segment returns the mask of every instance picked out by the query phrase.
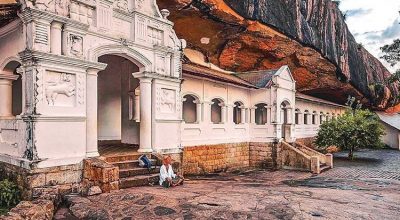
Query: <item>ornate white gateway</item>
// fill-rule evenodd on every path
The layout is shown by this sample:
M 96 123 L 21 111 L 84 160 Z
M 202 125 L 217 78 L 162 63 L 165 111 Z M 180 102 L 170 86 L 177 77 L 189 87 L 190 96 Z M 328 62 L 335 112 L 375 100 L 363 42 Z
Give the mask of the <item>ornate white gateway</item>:
M 110 137 L 125 138 L 126 142 L 140 145 L 139 151 L 144 152 L 179 150 L 180 138 L 178 133 L 181 123 L 180 85 L 181 81 L 181 52 L 184 47 L 185 42 L 177 38 L 173 29 L 173 23 L 166 19 L 170 13 L 166 10 L 159 10 L 154 0 L 20 0 L 21 6 L 18 13 L 19 17 L 0 28 L 0 159 L 17 165 L 26 164 L 21 162 L 37 161 L 39 167 L 44 167 L 76 163 L 87 157 L 98 156 L 98 140 L 106 140 Z M 118 104 L 127 108 L 119 108 L 119 119 L 110 118 L 107 106 L 110 102 L 110 97 L 115 91 L 119 92 Z M 115 120 L 128 121 L 125 126 L 123 121 L 119 128 L 111 126 Z M 108 130 L 102 128 L 107 125 Z

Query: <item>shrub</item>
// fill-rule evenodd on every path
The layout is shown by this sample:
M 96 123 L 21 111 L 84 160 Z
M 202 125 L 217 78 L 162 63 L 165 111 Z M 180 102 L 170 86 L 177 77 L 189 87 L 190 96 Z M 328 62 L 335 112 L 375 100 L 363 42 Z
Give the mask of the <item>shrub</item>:
M 13 183 L 6 179 L 2 181 L 0 181 L 0 206 L 5 207 L 10 207 L 14 206 L 18 204 L 20 200 L 20 192 L 16 184 Z
M 384 130 L 376 115 L 368 110 L 357 110 L 353 111 L 348 111 L 343 115 L 340 116 L 336 119 L 324 122 L 320 127 L 316 141 L 316 145 L 321 149 L 325 149 L 328 147 L 333 145 L 345 150 L 349 150 L 349 158 L 353 160 L 353 152 L 360 148 L 380 148 L 384 146 L 380 138 L 384 134 Z

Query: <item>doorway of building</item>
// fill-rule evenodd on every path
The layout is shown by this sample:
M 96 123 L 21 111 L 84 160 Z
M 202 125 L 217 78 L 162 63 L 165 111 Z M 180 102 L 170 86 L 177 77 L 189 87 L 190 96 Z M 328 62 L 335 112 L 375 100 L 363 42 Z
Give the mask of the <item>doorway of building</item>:
M 140 130 L 140 121 L 133 116 L 137 110 L 138 103 L 134 103 L 140 99 L 134 99 L 137 94 L 137 90 L 140 82 L 132 76 L 132 73 L 139 71 L 139 67 L 129 60 L 121 56 L 115 55 L 104 55 L 98 58 L 98 61 L 107 64 L 107 68 L 98 73 L 98 129 L 99 153 L 102 155 L 112 153 L 116 153 L 120 151 L 128 151 L 132 149 L 137 149 L 139 144 Z

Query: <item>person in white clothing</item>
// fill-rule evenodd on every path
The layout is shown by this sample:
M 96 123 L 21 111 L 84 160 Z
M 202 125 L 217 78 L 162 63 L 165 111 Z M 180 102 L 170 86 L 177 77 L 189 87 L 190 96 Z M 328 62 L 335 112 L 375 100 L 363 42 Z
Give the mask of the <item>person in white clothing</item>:
M 172 187 L 183 184 L 183 177 L 180 175 L 176 175 L 173 170 L 171 163 L 172 162 L 172 158 L 169 156 L 168 156 L 164 158 L 163 163 L 163 164 L 160 169 L 160 179 L 159 183 L 160 185 L 165 187 L 166 188 Z

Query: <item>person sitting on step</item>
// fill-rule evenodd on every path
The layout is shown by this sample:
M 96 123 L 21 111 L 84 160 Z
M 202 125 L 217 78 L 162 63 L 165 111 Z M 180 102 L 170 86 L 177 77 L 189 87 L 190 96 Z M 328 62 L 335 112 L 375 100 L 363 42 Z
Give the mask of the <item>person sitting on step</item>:
M 159 180 L 160 185 L 166 188 L 173 187 L 178 185 L 182 185 L 184 180 L 183 176 L 175 174 L 172 167 L 172 160 L 171 156 L 165 156 L 163 160 L 163 164 L 160 169 L 160 182 Z

